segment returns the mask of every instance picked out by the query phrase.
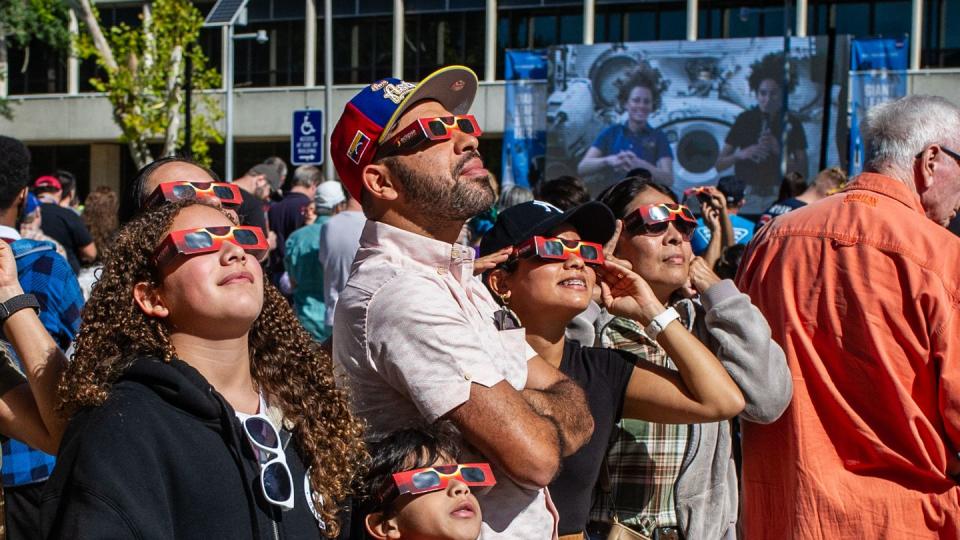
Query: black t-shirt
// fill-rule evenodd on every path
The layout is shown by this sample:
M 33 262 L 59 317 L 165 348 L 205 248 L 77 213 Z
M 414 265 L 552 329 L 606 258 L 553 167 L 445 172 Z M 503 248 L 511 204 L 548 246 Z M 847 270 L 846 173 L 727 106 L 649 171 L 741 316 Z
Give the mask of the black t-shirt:
M 309 197 L 303 193 L 292 192 L 286 194 L 282 200 L 273 204 L 268 212 L 268 218 L 270 227 L 277 237 L 277 247 L 271 252 L 268 265 L 275 280 L 278 280 L 284 269 L 285 242 L 288 236 L 305 224 L 305 209 L 310 203 Z
M 92 243 L 93 239 L 81 217 L 73 210 L 51 203 L 42 203 L 41 207 L 41 228 L 44 234 L 51 237 L 63 246 L 69 263 L 75 273 L 79 273 L 80 267 L 78 255 L 80 249 Z
M 574 454 L 563 459 L 559 476 L 548 487 L 560 516 L 559 531 L 561 535 L 583 531 L 588 520 L 595 485 L 599 476 L 601 464 L 609 446 L 611 435 L 616 424 L 621 419 L 625 392 L 637 358 L 633 354 L 621 350 L 585 347 L 568 340 L 565 345 L 559 370 L 584 388 L 595 425 L 594 432 L 589 442 Z
M 737 150 L 757 144 L 765 128 L 779 141 L 782 133 L 781 114 L 767 115 L 754 107 L 738 115 L 724 142 Z M 735 163 L 735 176 L 746 184 L 755 186 L 762 193 L 775 193 L 781 183 L 780 166 L 780 155 L 774 154 L 759 162 L 748 160 L 740 160 Z M 788 112 L 788 119 L 790 126 L 786 144 L 788 153 L 803 151 L 808 147 L 803 126 L 797 117 Z
M 247 225 L 260 227 L 266 237 L 269 231 L 267 224 L 264 201 L 261 199 L 241 188 L 239 188 L 242 198 L 242 202 L 237 211 L 241 225 Z

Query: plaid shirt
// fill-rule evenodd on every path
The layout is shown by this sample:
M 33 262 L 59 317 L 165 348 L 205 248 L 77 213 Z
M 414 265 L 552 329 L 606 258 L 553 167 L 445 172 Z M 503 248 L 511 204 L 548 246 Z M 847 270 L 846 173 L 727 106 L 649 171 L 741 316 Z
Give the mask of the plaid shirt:
M 678 526 L 674 496 L 674 485 L 679 475 L 687 447 L 688 425 L 662 424 L 632 419 L 624 419 L 618 425 L 607 459 L 610 482 L 610 493 L 600 493 L 591 512 L 591 520 L 611 522 L 614 512 L 622 523 L 630 525 L 647 534 L 652 534 L 652 528 Z M 600 330 L 600 346 L 629 351 L 640 359 L 675 370 L 676 366 L 661 347 L 644 333 L 642 326 L 633 320 L 617 317 L 609 322 Z M 689 328 L 693 318 L 691 306 L 684 306 L 682 301 L 676 307 L 681 316 L 681 321 Z
M 75 275 L 67 261 L 55 251 L 55 247 L 49 242 L 26 239 L 17 239 L 11 243 L 16 260 L 19 280 L 25 293 L 34 294 L 40 305 L 39 318 L 50 335 L 62 350 L 68 349 L 79 328 L 83 297 Z M 2 483 L 7 487 L 34 483 L 50 477 L 56 458 L 12 439 L 3 443 Z M 23 369 L 11 347 L 7 344 L 12 356 Z

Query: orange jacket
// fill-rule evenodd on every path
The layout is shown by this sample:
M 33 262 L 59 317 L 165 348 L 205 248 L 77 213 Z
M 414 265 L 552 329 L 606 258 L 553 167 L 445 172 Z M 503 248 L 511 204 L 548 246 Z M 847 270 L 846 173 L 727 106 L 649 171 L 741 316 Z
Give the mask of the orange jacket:
M 867 172 L 838 194 L 775 219 L 759 232 L 741 267 L 737 282 L 767 317 L 775 339 L 784 348 L 795 383 L 791 406 L 778 421 L 768 425 L 743 423 L 743 534 L 744 539 L 960 538 L 960 459 L 960 315 L 960 238 L 926 218 L 918 196 L 899 181 Z

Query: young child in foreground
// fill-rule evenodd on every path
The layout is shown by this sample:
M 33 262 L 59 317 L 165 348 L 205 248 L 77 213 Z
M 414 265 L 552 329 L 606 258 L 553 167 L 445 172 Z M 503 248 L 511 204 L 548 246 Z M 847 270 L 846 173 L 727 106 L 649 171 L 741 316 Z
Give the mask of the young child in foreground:
M 488 463 L 458 463 L 461 453 L 458 434 L 450 424 L 440 423 L 433 426 L 399 431 L 380 441 L 370 445 L 371 463 L 364 481 L 368 512 L 365 521 L 365 528 L 370 537 L 377 539 L 419 539 L 476 540 L 480 533 L 482 517 L 479 504 L 471 489 L 484 489 L 496 484 Z

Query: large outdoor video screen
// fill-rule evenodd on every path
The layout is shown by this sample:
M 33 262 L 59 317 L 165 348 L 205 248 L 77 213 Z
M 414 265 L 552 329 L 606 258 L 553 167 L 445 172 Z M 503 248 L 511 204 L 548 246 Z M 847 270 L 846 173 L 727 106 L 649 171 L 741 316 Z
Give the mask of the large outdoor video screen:
M 653 171 L 655 179 L 670 185 L 679 196 L 688 187 L 715 183 L 722 176 L 733 175 L 743 179 L 748 187 L 745 213 L 760 213 L 776 199 L 782 177 L 784 156 L 787 171 L 798 171 L 810 179 L 821 163 L 821 147 L 826 143 L 825 165 L 841 165 L 846 152 L 846 116 L 838 114 L 837 106 L 846 85 L 850 42 L 844 39 L 830 45 L 827 37 L 791 38 L 788 58 L 784 56 L 785 40 L 779 37 L 689 41 L 666 41 L 618 44 L 557 46 L 550 50 L 550 73 L 547 109 L 546 179 L 568 174 L 582 177 L 594 195 L 638 167 Z

